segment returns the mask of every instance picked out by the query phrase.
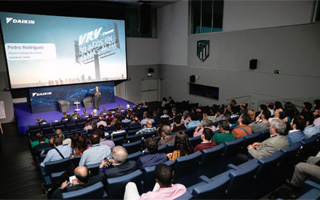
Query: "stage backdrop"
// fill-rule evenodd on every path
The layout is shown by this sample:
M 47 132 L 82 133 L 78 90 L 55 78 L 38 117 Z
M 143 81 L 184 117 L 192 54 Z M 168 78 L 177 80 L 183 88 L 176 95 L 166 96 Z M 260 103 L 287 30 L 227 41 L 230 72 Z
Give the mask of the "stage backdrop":
M 70 108 L 73 108 L 75 100 L 82 103 L 78 106 L 83 108 L 83 99 L 88 96 L 92 96 L 92 92 L 95 88 L 96 85 L 98 85 L 101 91 L 102 95 L 101 94 L 100 104 L 114 103 L 114 82 L 106 82 L 102 83 L 95 83 L 76 85 L 63 86 L 53 87 L 39 88 L 29 89 L 29 98 L 31 106 L 32 113 L 37 113 L 58 110 L 57 100 L 65 100 L 70 102 Z

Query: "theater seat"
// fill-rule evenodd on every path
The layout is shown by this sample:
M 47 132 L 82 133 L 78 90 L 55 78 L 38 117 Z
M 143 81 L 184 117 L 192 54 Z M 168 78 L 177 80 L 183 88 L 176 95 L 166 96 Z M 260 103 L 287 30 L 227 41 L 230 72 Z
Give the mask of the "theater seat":
M 141 144 L 142 144 L 141 140 L 138 140 L 138 141 L 130 143 L 126 143 L 122 145 L 127 151 L 129 155 L 130 154 L 134 153 L 138 151 L 141 151 Z
M 57 101 L 58 105 L 59 111 L 63 113 L 64 112 L 68 112 L 70 108 L 70 102 L 65 100 L 59 100 Z
M 123 199 L 125 190 L 125 187 L 128 182 L 134 182 L 137 186 L 139 192 L 141 189 L 142 174 L 141 170 L 137 170 L 129 174 L 123 176 L 112 178 L 108 178 L 106 188 L 107 186 L 106 192 L 107 190 L 107 198 L 110 199 Z
M 220 144 L 220 145 L 208 149 L 204 149 L 202 154 L 200 167 L 201 173 L 199 174 L 204 175 L 210 178 L 215 176 L 222 172 L 222 170 L 226 170 L 221 168 L 221 162 L 223 155 L 225 146 L 224 144 Z
M 97 182 L 99 183 L 94 184 L 83 189 L 78 190 L 69 192 L 66 192 L 62 193 L 62 199 L 101 199 L 106 198 L 107 195 L 104 190 L 104 186 L 101 182 Z
M 198 151 L 189 155 L 177 158 L 174 165 L 174 183 L 179 183 L 184 185 L 187 187 L 192 185 L 195 184 L 198 178 L 199 174 L 199 164 L 202 154 L 202 153 Z

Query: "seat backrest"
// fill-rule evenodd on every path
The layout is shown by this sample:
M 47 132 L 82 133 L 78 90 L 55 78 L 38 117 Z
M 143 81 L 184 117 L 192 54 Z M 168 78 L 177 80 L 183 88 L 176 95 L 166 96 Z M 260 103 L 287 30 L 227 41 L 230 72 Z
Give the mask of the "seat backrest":
M 85 127 L 86 122 L 84 121 L 79 121 L 81 122 L 76 122 L 76 126 L 81 129 Z
M 218 174 L 221 170 L 220 162 L 223 156 L 225 145 L 223 144 L 218 145 L 218 146 L 206 149 L 204 149 L 202 155 L 200 165 L 201 171 L 201 175 L 205 175 L 210 178 Z
M 174 143 L 170 143 L 166 145 L 166 153 L 172 153 L 174 150 Z
M 137 170 L 129 174 L 123 176 L 112 178 L 108 178 L 107 181 L 107 191 L 108 199 L 123 199 L 125 190 L 125 187 L 128 182 L 134 182 L 137 186 L 139 192 L 141 188 L 142 174 L 141 170 Z
M 114 142 L 116 146 L 121 145 L 124 143 L 124 137 L 116 137 L 118 138 L 114 138 L 112 141 Z
M 133 135 L 128 135 L 126 138 L 127 143 L 131 143 L 136 141 L 141 140 L 141 134 L 137 134 Z
M 320 199 L 320 190 L 316 188 L 314 188 L 310 190 L 302 195 L 298 198 L 296 199 L 298 200 L 313 199 Z
M 147 167 L 143 169 L 142 168 L 143 174 L 143 192 L 145 192 L 152 191 L 155 184 L 155 166 L 151 166 L 153 167 Z M 174 162 L 175 161 L 170 160 L 164 163 L 166 164 L 172 168 L 173 170 Z
M 218 199 L 224 199 L 226 198 L 226 194 L 227 188 L 229 184 L 230 178 L 229 176 L 223 176 L 216 180 L 215 180 L 211 183 L 207 183 L 200 186 L 197 186 L 193 188 L 192 194 L 194 199 L 213 199 L 211 198 Z
M 193 127 L 183 130 L 188 136 L 190 138 L 192 138 L 194 133 L 195 129 L 196 128 Z
M 39 124 L 32 124 L 34 125 L 29 125 L 28 128 L 28 130 L 39 129 Z
M 256 132 L 258 133 L 252 133 L 254 134 L 244 136 L 244 140 L 243 149 L 246 150 L 247 150 L 247 146 L 254 143 L 254 142 L 258 142 L 260 138 L 261 134 L 261 132 Z
M 142 157 L 142 155 L 141 151 L 137 151 L 137 152 L 129 154 L 127 160 L 132 160 L 136 161 L 141 155 Z
M 243 146 L 244 140 L 243 138 L 239 138 L 239 139 L 229 142 L 225 142 L 225 147 L 224 158 L 228 158 L 233 157 L 240 152 L 241 152 Z
M 174 165 L 174 183 L 179 183 L 183 184 L 187 187 L 194 184 L 197 180 L 198 179 L 200 166 L 199 165 L 202 154 L 202 153 L 198 151 L 189 155 L 177 158 Z
M 55 172 L 65 171 L 71 164 L 71 159 L 69 158 L 65 158 L 63 159 L 62 159 L 55 161 L 46 162 L 45 165 L 45 170 L 47 175 L 48 175 Z
M 82 189 L 74 191 L 62 193 L 62 199 L 103 199 L 104 193 L 104 185 L 100 182 L 97 183 Z
M 259 142 L 262 142 L 266 139 L 270 138 L 270 134 L 269 129 L 268 129 L 261 131 L 261 136 L 260 134 Z
M 140 128 L 136 128 L 138 129 L 128 129 L 127 131 L 128 135 L 131 135 L 129 136 L 134 135 L 135 135 L 137 131 L 138 133 L 138 131 L 142 129 Z
M 310 156 L 314 156 L 318 153 L 313 150 L 318 148 L 316 148 L 317 141 L 319 137 L 318 135 L 313 135 L 313 136 L 307 139 L 305 139 L 299 142 L 302 144 L 302 148 L 299 150 L 298 155 L 298 161 L 301 162 L 305 160 Z
M 158 153 L 166 153 L 167 152 L 166 149 L 167 151 L 166 145 L 160 145 L 162 146 L 158 146 Z
M 252 195 L 250 195 L 253 183 L 259 164 L 257 163 L 252 163 L 252 164 L 246 167 L 237 169 L 238 170 L 230 170 L 229 174 L 230 180 L 230 182 L 228 186 L 228 190 L 227 197 L 230 199 L 250 199 Z
M 95 164 L 87 165 L 88 170 L 90 170 L 91 174 L 90 172 L 90 176 L 94 176 L 99 174 L 99 167 L 101 163 L 97 163 Z
M 155 131 L 153 131 L 148 133 L 144 133 L 142 136 L 143 139 L 146 139 L 153 136 L 154 135 L 156 135 L 157 131 L 156 129 Z
M 81 158 L 81 155 L 75 155 L 72 160 L 73 165 L 76 167 L 78 166 Z
M 283 155 L 278 165 L 278 167 L 280 174 L 278 174 L 283 176 L 284 174 L 288 175 L 288 173 L 291 174 L 290 172 L 293 172 L 294 164 L 298 163 L 297 162 L 298 157 L 297 156 L 298 152 L 300 149 L 301 145 L 300 143 L 296 143 L 284 149 L 281 149 L 281 151 L 283 154 Z
M 189 138 L 189 140 L 193 147 L 195 147 L 199 144 L 200 144 L 202 140 L 201 139 L 201 134 L 200 136 L 194 137 Z
M 141 140 L 138 140 L 138 141 L 130 143 L 126 143 L 122 145 L 126 150 L 127 150 L 128 154 L 134 153 L 138 151 L 141 151 L 141 144 L 142 144 Z

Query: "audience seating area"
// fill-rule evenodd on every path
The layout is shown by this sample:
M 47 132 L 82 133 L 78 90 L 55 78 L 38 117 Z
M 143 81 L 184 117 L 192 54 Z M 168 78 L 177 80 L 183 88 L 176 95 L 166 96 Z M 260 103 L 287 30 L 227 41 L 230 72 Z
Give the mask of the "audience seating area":
M 187 193 L 177 199 L 258 199 L 271 192 L 278 187 L 285 183 L 286 179 L 292 176 L 295 164 L 299 162 L 304 161 L 310 156 L 316 155 L 320 149 L 320 133 L 293 145 L 281 150 L 269 157 L 257 160 L 253 159 L 238 166 L 231 164 L 238 153 L 247 153 L 247 146 L 255 142 L 261 142 L 270 137 L 269 130 L 264 130 L 244 137 L 231 142 L 226 142 L 215 147 L 206 149 L 202 152 L 196 152 L 189 155 L 177 158 L 175 162 L 170 160 L 165 163 L 171 167 L 174 172 L 174 183 L 181 183 L 187 187 Z M 135 182 L 141 194 L 152 190 L 155 183 L 154 176 L 155 167 L 148 167 L 142 170 L 138 170 L 125 176 L 108 179 L 105 187 L 100 182 L 84 189 L 71 192 L 63 193 L 63 199 L 85 198 L 90 199 L 100 198 L 115 199 L 123 199 L 125 185 L 130 181 Z M 129 125 L 122 124 L 126 132 L 111 136 L 107 134 L 106 139 L 111 139 L 117 145 L 121 145 L 129 152 L 128 160 L 136 160 L 143 155 L 144 145 L 145 139 L 149 137 L 156 137 L 159 141 L 156 131 L 144 134 L 135 134 L 141 129 L 140 125 Z M 61 129 L 66 138 L 70 138 L 73 134 L 86 135 L 88 136 L 93 132 L 84 130 L 85 121 L 66 123 L 57 120 L 50 123 L 38 125 L 30 125 L 27 132 L 30 142 L 34 140 L 36 132 L 43 132 L 47 138 L 55 137 L 55 129 Z M 67 169 L 71 164 L 78 166 L 81 155 L 56 161 L 46 163 L 45 168 L 40 168 L 39 173 L 42 181 L 45 185 L 49 185 Z M 310 198 L 315 199 L 319 198 L 320 186 L 308 180 L 304 187 L 304 195 L 299 199 Z M 195 128 L 190 128 L 185 130 L 193 147 L 201 143 L 201 136 L 193 137 Z M 176 103 L 176 107 L 187 109 L 198 107 L 198 104 L 189 104 L 185 102 Z M 158 152 L 168 153 L 173 152 L 173 144 L 158 147 Z M 93 165 L 87 166 L 91 172 L 91 176 L 97 175 L 100 163 Z M 39 154 L 34 155 L 35 160 L 38 164 L 44 159 L 46 154 Z M 112 129 L 106 127 L 105 131 L 109 133 L 113 133 Z M 235 124 L 238 118 L 233 118 L 230 123 Z M 49 148 L 38 149 L 39 153 L 43 150 L 47 152 Z M 157 127 L 160 122 L 155 122 Z

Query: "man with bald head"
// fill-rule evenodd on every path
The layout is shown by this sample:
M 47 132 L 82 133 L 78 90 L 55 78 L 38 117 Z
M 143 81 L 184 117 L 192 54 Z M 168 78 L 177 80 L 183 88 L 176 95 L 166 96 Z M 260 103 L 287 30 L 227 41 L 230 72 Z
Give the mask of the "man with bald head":
M 142 134 L 151 132 L 156 131 L 156 127 L 153 127 L 153 122 L 150 118 L 149 120 L 147 120 L 145 127 L 137 132 L 135 133 L 138 134 Z
M 68 181 L 64 181 L 59 188 L 55 190 L 51 197 L 51 199 L 62 199 L 62 193 L 67 192 L 78 190 L 85 188 L 96 183 L 100 181 L 100 178 L 90 179 L 89 180 L 90 172 L 86 166 L 79 166 L 74 170 L 74 174 L 76 178 L 70 183 Z
M 128 156 L 127 150 L 123 147 L 121 146 L 117 146 L 115 147 L 114 147 L 111 154 L 112 158 L 113 159 L 106 159 L 102 161 L 99 167 L 99 176 L 104 179 L 122 176 L 130 173 L 136 170 L 137 168 L 136 161 L 131 160 L 127 160 Z

